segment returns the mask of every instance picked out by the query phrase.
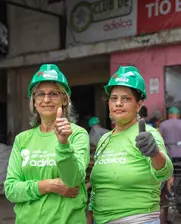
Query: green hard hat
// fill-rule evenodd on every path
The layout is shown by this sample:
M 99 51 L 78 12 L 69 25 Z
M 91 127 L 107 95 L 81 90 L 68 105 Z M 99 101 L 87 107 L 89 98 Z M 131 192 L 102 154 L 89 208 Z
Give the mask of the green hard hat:
M 176 107 L 170 107 L 168 110 L 168 114 L 175 114 L 180 115 L 180 112 L 178 108 Z
M 100 122 L 100 121 L 98 117 L 93 117 L 89 119 L 88 123 L 89 127 L 93 126 L 93 125 L 101 123 Z
M 117 72 L 113 74 L 108 83 L 104 88 L 107 95 L 110 95 L 111 88 L 114 86 L 123 86 L 132 88 L 137 90 L 140 91 L 141 95 L 141 99 L 146 99 L 147 95 L 145 87 L 145 82 L 139 71 L 136 67 L 132 66 L 120 66 Z
M 71 91 L 66 78 L 64 75 L 59 69 L 56 65 L 52 64 L 43 64 L 39 69 L 34 75 L 28 88 L 28 96 L 31 96 L 32 92 L 32 88 L 37 84 L 41 82 L 51 81 L 59 83 L 64 86 L 68 94 L 71 95 Z

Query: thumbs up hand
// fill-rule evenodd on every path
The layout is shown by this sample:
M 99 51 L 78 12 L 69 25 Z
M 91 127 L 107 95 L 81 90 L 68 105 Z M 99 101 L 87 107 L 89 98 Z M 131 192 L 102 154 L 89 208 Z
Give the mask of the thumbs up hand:
M 68 144 L 68 138 L 72 133 L 71 125 L 70 124 L 68 120 L 66 119 L 68 118 L 63 118 L 62 115 L 63 114 L 62 109 L 60 106 L 57 111 L 57 114 L 55 124 L 55 132 L 60 143 L 63 144 Z
M 136 147 L 141 151 L 144 156 L 153 157 L 157 154 L 159 150 L 157 146 L 156 142 L 152 134 L 151 133 L 146 131 L 145 119 L 141 119 L 138 121 L 139 127 L 139 133 L 137 137 L 136 138 Z

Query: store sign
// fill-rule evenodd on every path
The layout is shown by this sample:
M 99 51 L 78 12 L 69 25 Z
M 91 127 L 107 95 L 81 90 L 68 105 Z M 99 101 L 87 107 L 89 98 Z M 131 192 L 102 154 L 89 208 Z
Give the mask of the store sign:
M 138 0 L 138 28 L 137 32 L 138 34 L 143 33 L 150 33 L 157 32 L 161 30 L 169 30 L 177 27 L 181 27 L 181 0 Z
M 137 29 L 137 0 L 88 0 L 84 1 L 78 0 L 66 0 L 67 8 L 67 19 L 68 23 L 67 30 L 67 45 L 68 47 L 80 44 L 90 43 L 107 40 L 114 39 L 121 37 L 130 36 L 136 35 Z

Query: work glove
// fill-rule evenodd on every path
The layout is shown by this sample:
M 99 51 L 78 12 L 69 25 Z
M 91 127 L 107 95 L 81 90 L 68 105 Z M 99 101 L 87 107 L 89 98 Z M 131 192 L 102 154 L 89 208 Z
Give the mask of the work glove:
M 137 137 L 136 138 L 136 147 L 140 150 L 143 155 L 149 157 L 155 157 L 159 150 L 157 146 L 156 142 L 152 134 L 151 133 L 146 131 L 145 125 L 145 121 L 144 119 L 140 119 L 138 123 L 139 125 L 139 133 Z

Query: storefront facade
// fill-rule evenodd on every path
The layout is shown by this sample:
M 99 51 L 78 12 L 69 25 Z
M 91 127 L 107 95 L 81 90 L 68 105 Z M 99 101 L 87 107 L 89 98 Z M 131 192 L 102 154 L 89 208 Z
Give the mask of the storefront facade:
M 176 81 L 172 82 L 173 79 L 168 79 L 168 75 L 172 76 L 172 72 L 167 72 L 168 67 L 181 65 L 181 58 L 180 54 L 181 50 L 181 44 L 176 45 L 164 46 L 155 47 L 146 50 L 142 49 L 134 51 L 128 52 L 119 52 L 111 54 L 111 68 L 110 73 L 113 74 L 117 70 L 119 66 L 124 65 L 133 65 L 137 67 L 140 71 L 145 80 L 148 97 L 144 104 L 148 107 L 149 117 L 153 116 L 153 113 L 158 110 L 165 116 L 167 107 L 175 105 L 180 106 L 178 99 L 173 99 L 172 101 L 168 101 L 168 91 L 173 92 Z M 179 90 L 176 86 L 176 90 L 181 97 L 181 87 Z M 171 90 L 168 90 L 169 86 L 173 86 Z M 180 71 L 180 80 L 181 78 L 181 69 Z

